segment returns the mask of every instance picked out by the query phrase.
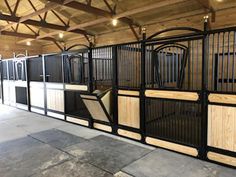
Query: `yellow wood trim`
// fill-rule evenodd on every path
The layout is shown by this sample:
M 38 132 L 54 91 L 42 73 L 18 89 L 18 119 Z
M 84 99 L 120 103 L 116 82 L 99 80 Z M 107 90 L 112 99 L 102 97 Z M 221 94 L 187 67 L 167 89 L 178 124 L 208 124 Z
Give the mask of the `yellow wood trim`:
M 68 116 L 67 115 L 66 119 L 69 123 L 70 122 L 85 126 L 88 126 L 89 125 L 88 121 L 76 118 L 75 118 Z
M 141 135 L 137 133 L 125 130 L 121 129 L 118 129 L 118 134 L 123 136 L 138 140 L 141 140 Z
M 139 96 L 139 91 L 135 91 L 125 90 L 120 90 L 119 89 L 118 94 L 127 95 L 135 96 Z
M 95 128 L 105 131 L 110 132 L 112 132 L 112 128 L 109 126 L 97 123 L 94 123 L 93 127 L 94 125 L 94 129 Z
M 220 103 L 231 104 L 236 104 L 236 95 L 224 94 L 210 94 L 208 98 L 210 102 Z
M 213 152 L 208 152 L 207 155 L 208 159 L 222 163 L 229 165 L 234 166 L 236 167 L 236 158 L 234 157 L 229 156 L 221 154 L 220 154 Z
M 146 137 L 146 142 L 149 144 L 157 146 L 171 150 L 186 154 L 193 156 L 197 157 L 198 153 L 197 149 L 190 147 L 178 144 L 165 141 L 157 139 L 152 138 L 150 137 Z
M 66 84 L 65 87 L 65 89 L 71 90 L 75 90 L 86 91 L 88 90 L 88 87 L 85 85 L 78 85 Z
M 81 98 L 83 98 L 87 99 L 85 98 L 90 99 L 97 100 L 97 97 L 96 96 L 88 95 L 82 95 L 81 93 Z
M 145 94 L 147 97 L 160 98 L 170 99 L 183 100 L 196 101 L 200 98 L 199 97 L 197 93 L 189 92 L 170 91 L 151 90 L 147 90 L 146 89 Z

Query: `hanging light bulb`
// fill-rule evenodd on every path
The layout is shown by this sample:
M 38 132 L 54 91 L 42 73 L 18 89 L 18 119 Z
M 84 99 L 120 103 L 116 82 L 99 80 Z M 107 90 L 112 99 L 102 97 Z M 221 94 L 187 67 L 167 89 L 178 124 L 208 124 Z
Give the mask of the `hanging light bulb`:
M 61 40 L 64 36 L 64 34 L 63 33 L 59 33 L 59 37 Z
M 31 46 L 31 42 L 29 41 L 27 41 L 26 44 L 27 46 Z
M 117 26 L 118 20 L 116 19 L 112 19 L 112 24 L 113 26 Z

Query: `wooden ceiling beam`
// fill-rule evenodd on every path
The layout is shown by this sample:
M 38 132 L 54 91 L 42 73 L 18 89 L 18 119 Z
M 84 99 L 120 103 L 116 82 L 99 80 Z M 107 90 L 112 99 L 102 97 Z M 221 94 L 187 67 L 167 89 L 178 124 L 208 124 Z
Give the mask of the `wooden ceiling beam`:
M 33 17 L 34 17 L 46 12 L 55 8 L 59 6 L 58 5 L 57 3 L 50 2 L 46 4 L 45 7 L 36 11 L 22 17 L 21 16 L 18 22 L 14 22 L 5 26 L 6 27 L 1 28 L 0 32 L 1 31 L 3 31 L 7 29 L 16 23 L 21 23 L 32 18 Z M 69 3 L 74 0 L 66 0 L 61 3 L 64 5 L 67 3 Z M 7 0 L 4 1 L 7 2 Z
M 153 4 L 142 7 L 127 11 L 128 12 L 119 13 L 121 14 L 117 14 L 113 17 L 120 18 L 125 17 L 130 15 L 134 15 L 140 13 L 155 9 L 164 7 L 165 6 L 171 5 L 184 2 L 187 0 L 164 0 L 166 1 L 161 1 Z M 110 20 L 109 18 L 103 17 L 92 21 L 90 21 L 80 24 L 73 26 L 68 28 L 67 31 L 72 31 L 78 29 L 87 27 L 92 26 L 99 24 L 104 23 Z M 43 38 L 52 36 L 60 33 L 60 31 L 53 31 L 55 32 L 47 33 L 48 34 L 38 36 L 37 39 L 43 39 Z
M 67 32 L 69 27 L 50 23 L 37 21 L 36 20 L 32 20 L 28 19 L 30 20 L 26 20 L 20 23 L 25 24 L 39 27 L 46 28 L 54 30 L 58 30 L 62 31 Z M 17 23 L 20 19 L 20 17 L 10 16 L 11 15 L 0 14 L 0 20 L 2 20 L 9 21 L 14 23 L 15 22 Z M 71 32 L 84 35 L 84 34 L 89 35 L 93 35 L 89 33 L 84 30 L 79 29 L 75 29 L 70 31 Z

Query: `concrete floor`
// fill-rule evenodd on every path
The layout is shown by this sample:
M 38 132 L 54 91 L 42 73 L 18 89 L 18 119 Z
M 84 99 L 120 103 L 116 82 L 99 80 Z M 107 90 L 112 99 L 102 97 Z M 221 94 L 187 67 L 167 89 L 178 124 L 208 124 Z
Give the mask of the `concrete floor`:
M 164 150 L 143 145 L 139 143 L 104 133 L 50 118 L 10 107 L 0 105 L 0 177 L 89 177 L 112 176 L 127 177 L 131 176 L 144 177 L 236 177 L 236 170 L 213 164 L 175 153 Z

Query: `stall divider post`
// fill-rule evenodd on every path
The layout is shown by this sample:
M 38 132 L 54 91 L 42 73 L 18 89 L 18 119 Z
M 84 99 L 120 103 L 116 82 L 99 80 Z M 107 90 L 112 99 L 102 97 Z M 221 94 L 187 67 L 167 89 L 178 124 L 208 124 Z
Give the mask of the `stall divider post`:
M 2 61 L 0 57 L 0 75 L 1 81 L 0 79 L 1 85 L 1 94 L 0 92 L 2 100 L 1 101 L 2 105 L 4 103 L 3 100 L 4 100 L 3 89 L 3 71 L 2 73 L 3 68 Z
M 204 33 L 202 43 L 202 80 L 201 99 L 201 106 L 202 112 L 201 131 L 201 146 L 199 150 L 199 158 L 205 160 L 207 157 L 207 130 L 208 124 L 207 126 L 208 120 L 208 104 L 207 85 L 207 79 L 206 64 L 208 61 L 207 49 L 209 44 L 207 43 L 208 31 L 208 16 L 205 16 L 204 19 Z
M 30 104 L 31 106 L 30 99 L 30 88 L 29 73 L 29 60 L 30 59 L 26 58 L 25 63 L 26 78 L 27 88 L 27 101 L 28 111 L 31 111 L 31 107 Z
M 92 55 L 93 47 L 93 43 L 91 42 L 90 41 L 89 46 L 88 58 L 89 70 L 88 85 L 88 92 L 91 93 L 93 92 L 93 59 Z M 93 128 L 93 121 L 94 123 L 92 116 L 89 118 L 89 128 Z
M 141 142 L 144 143 L 145 143 L 145 137 L 146 133 L 145 132 L 145 87 L 146 83 L 145 78 L 145 64 L 146 46 L 146 42 L 145 44 L 146 38 L 146 28 L 142 28 L 142 33 L 141 50 L 141 79 L 140 96 L 140 122 L 141 138 Z
M 112 75 L 113 73 L 112 86 L 112 92 L 113 98 L 112 96 L 113 108 L 113 119 L 112 132 L 113 134 L 117 134 L 118 126 L 118 81 L 117 66 L 117 62 L 118 58 L 117 53 L 118 55 L 117 47 L 116 45 L 112 47 L 112 59 L 113 71 Z

